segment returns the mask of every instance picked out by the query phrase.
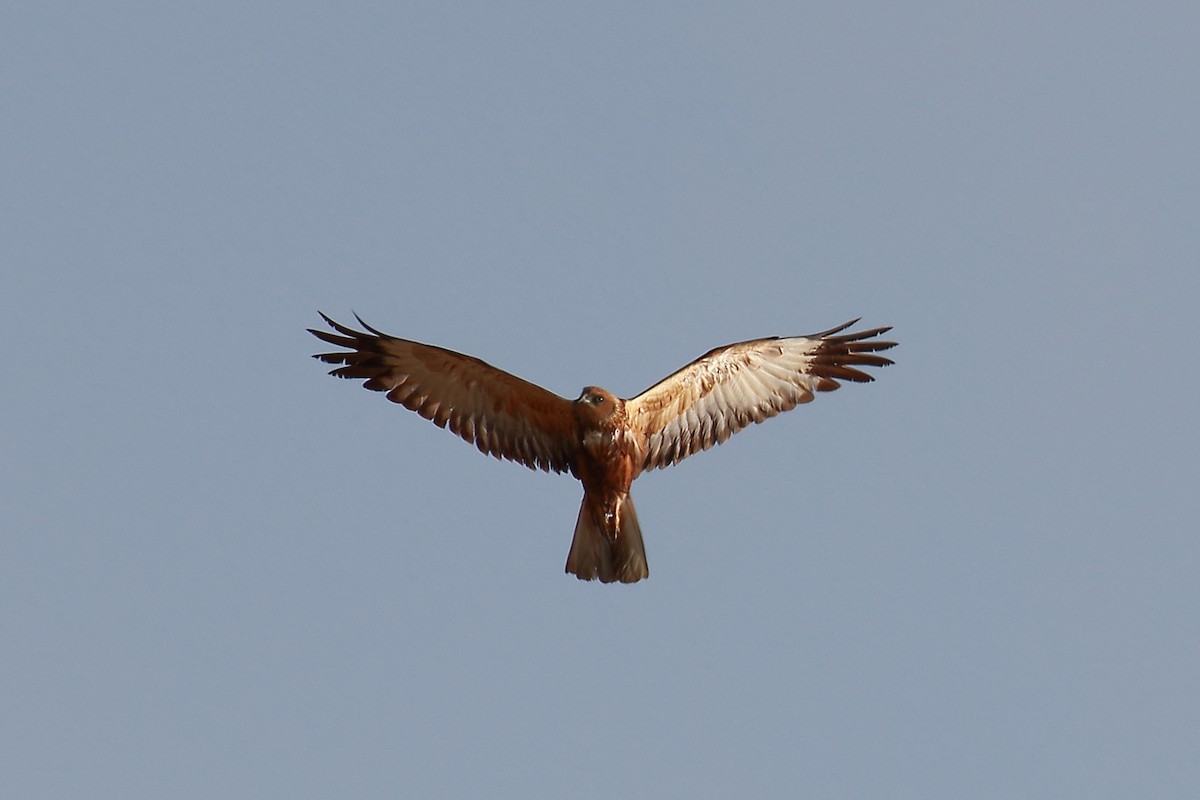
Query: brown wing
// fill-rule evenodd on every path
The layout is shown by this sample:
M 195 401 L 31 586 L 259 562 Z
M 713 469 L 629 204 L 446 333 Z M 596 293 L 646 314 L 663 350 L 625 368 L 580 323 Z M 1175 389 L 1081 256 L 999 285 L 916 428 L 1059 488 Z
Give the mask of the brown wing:
M 377 331 L 358 318 L 366 333 L 343 326 L 322 313 L 323 320 L 338 333 L 309 329 L 315 337 L 349 351 L 318 354 L 313 356 L 327 363 L 344 365 L 330 371 L 330 375 L 350 379 L 365 379 L 364 388 L 387 393 L 387 398 L 458 434 L 486 454 L 515 461 L 530 468 L 567 472 L 574 425 L 572 406 L 568 400 L 492 366 L 479 359 L 434 346 L 396 338 Z
M 838 380 L 866 382 L 874 379 L 859 367 L 881 367 L 894 362 L 874 353 L 894 347 L 896 343 L 874 338 L 890 330 L 890 326 L 837 335 L 856 323 L 857 319 L 824 332 L 801 337 L 758 339 L 714 349 L 626 403 L 626 411 L 633 427 L 647 433 L 648 443 L 645 470 L 665 467 L 722 442 L 751 423 L 758 423 L 813 399 L 816 391 L 830 391 L 839 388 Z

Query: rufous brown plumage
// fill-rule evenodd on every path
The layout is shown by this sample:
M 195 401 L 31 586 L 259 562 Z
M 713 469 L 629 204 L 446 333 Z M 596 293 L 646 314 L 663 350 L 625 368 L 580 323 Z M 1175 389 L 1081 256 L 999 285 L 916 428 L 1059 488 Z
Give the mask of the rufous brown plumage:
M 365 330 L 355 330 L 320 314 L 332 331 L 308 329 L 315 337 L 345 350 L 314 356 L 337 367 L 329 374 L 356 380 L 475 445 L 481 452 L 537 469 L 572 474 L 583 483 L 584 494 L 565 570 L 584 580 L 635 582 L 649 576 L 642 536 L 629 490 L 642 471 L 665 467 L 727 440 L 733 433 L 814 399 L 815 393 L 837 389 L 840 381 L 867 382 L 874 379 L 862 368 L 887 366 L 893 362 L 879 354 L 897 343 L 878 339 L 889 327 L 846 333 L 857 320 L 808 336 L 756 339 L 714 349 L 636 396 L 625 400 L 593 385 L 583 389 L 579 397 L 571 401 L 468 355 L 387 335 L 358 320 Z

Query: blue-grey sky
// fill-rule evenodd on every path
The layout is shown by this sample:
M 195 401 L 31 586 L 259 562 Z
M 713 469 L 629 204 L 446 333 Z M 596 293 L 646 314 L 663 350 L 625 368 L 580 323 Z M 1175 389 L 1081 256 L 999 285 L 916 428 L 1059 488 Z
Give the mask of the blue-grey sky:
M 8 360 L 0 391 L 0 796 L 19 798 L 631 797 L 1078 798 L 1185 797 L 1200 784 L 1200 553 L 1194 515 L 1199 476 L 1194 323 L 1200 292 L 1200 5 L 1183 3 L 265 3 L 9 3 L 0 13 L 0 303 Z M 588 585 L 562 573 L 581 492 L 576 481 L 498 462 L 310 360 L 317 309 L 478 356 L 568 397 L 592 382 L 628 397 L 711 347 L 745 338 L 812 332 L 853 318 L 894 327 L 896 365 L 634 485 L 652 576 L 636 586 Z

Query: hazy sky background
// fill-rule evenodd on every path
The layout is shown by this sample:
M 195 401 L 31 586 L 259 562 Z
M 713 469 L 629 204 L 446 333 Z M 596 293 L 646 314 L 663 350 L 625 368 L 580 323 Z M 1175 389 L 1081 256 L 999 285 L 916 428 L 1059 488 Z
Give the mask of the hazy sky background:
M 1051 798 L 1186 797 L 1200 784 L 1200 623 L 1196 310 L 1200 288 L 1200 4 L 1179 3 L 239 3 L 7 3 L 0 12 L 0 318 L 8 353 L 0 397 L 0 795 L 10 798 L 644 797 Z M 581 493 L 576 481 L 499 463 L 311 360 L 316 309 L 476 355 L 570 398 L 591 382 L 631 396 L 711 347 L 752 336 L 810 333 L 854 317 L 894 327 L 896 365 L 634 485 L 652 576 L 637 586 L 588 585 L 562 573 Z

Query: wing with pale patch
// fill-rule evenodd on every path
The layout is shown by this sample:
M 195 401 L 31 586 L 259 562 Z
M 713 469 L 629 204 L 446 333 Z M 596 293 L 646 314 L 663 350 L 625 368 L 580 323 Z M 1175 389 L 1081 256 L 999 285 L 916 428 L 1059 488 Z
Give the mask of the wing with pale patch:
M 646 434 L 648 443 L 645 470 L 665 467 L 722 442 L 751 423 L 758 423 L 813 399 L 815 392 L 837 390 L 840 380 L 866 382 L 874 379 L 860 368 L 885 366 L 893 362 L 875 353 L 894 347 L 896 343 L 875 338 L 891 329 L 884 327 L 857 332 L 841 333 L 859 321 L 855 320 L 821 333 L 800 337 L 761 339 L 734 344 L 711 351 L 626 403 L 626 410 L 632 427 Z
M 447 427 L 486 454 L 520 463 L 530 468 L 561 472 L 567 471 L 574 427 L 572 407 L 568 400 L 468 355 L 383 334 L 359 320 L 366 332 L 347 327 L 322 314 L 323 319 L 337 333 L 312 329 L 308 331 L 323 341 L 348 350 L 313 356 L 327 363 L 340 365 L 329 374 L 346 379 L 363 379 L 365 389 L 384 392 L 388 398 L 442 427 Z

